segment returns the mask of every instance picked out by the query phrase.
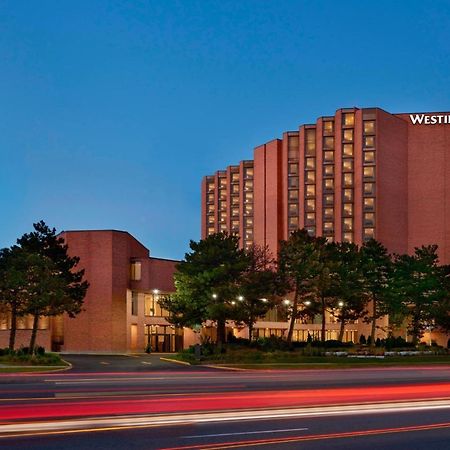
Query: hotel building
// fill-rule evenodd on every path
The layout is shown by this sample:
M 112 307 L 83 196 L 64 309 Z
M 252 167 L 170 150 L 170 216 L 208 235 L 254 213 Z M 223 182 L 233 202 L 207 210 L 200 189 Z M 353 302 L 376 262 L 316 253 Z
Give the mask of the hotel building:
M 268 248 L 277 256 L 281 240 L 286 240 L 293 230 L 305 228 L 313 235 L 326 237 L 330 240 L 354 242 L 360 245 L 367 239 L 375 238 L 384 244 L 391 253 L 411 253 L 416 245 L 439 244 L 441 263 L 450 263 L 450 113 L 411 113 L 391 114 L 379 108 L 342 108 L 333 115 L 318 118 L 315 123 L 300 125 L 298 130 L 285 132 L 281 139 L 275 139 L 254 148 L 254 159 L 240 162 L 203 178 L 201 193 L 201 221 L 202 239 L 215 232 L 225 231 L 239 234 L 241 247 L 245 248 L 254 243 Z M 283 333 L 281 324 L 273 321 L 256 325 L 270 330 L 259 330 L 263 334 Z M 361 333 L 368 334 L 365 324 L 360 323 L 353 326 L 349 338 Z M 308 324 L 298 323 L 299 339 L 303 339 Z M 330 318 L 328 337 L 335 337 L 335 327 Z

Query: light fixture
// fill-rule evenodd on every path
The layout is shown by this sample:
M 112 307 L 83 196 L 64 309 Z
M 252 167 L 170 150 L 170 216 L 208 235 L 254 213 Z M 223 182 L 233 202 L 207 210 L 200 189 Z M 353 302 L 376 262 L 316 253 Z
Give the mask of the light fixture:
M 234 305 L 237 303 L 235 301 L 231 301 L 231 304 Z
M 311 301 L 308 300 L 303 303 L 307 306 L 311 305 Z
M 290 300 L 286 299 L 284 301 L 283 299 L 283 303 L 286 305 L 289 305 L 290 304 Z
M 217 294 L 213 293 L 212 296 L 213 299 L 217 299 Z
M 154 293 L 155 295 L 159 294 L 160 290 L 159 292 L 159 289 L 153 289 L 152 293 L 153 291 L 153 295 Z
M 265 303 L 266 303 L 269 301 L 265 298 L 261 298 L 261 301 Z
M 343 301 L 339 301 L 338 305 L 341 307 L 344 306 L 344 302 Z
M 238 299 L 239 301 L 243 301 L 244 299 L 245 298 L 241 295 L 237 297 L 239 298 Z

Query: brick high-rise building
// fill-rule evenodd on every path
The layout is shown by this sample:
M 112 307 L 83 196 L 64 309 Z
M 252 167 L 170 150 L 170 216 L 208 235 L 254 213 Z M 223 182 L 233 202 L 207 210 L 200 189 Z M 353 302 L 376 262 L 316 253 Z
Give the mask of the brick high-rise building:
M 442 262 L 450 263 L 450 113 L 412 113 L 392 114 L 378 108 L 346 108 L 338 110 L 334 116 L 320 117 L 315 124 L 301 125 L 297 131 L 286 131 L 281 139 L 276 139 L 255 148 L 253 161 L 245 161 L 204 178 L 202 184 L 202 237 L 220 231 L 238 233 L 243 247 L 253 244 L 266 245 L 276 254 L 281 240 L 287 239 L 292 229 L 305 228 L 312 234 L 325 236 L 336 241 L 352 241 L 358 244 L 374 236 L 392 252 L 411 252 L 416 245 L 438 243 Z

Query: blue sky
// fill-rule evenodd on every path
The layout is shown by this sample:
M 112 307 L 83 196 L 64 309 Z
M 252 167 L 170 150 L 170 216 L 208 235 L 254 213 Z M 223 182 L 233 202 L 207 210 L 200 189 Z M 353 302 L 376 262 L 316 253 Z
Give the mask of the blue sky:
M 200 183 L 202 176 L 251 157 L 255 146 L 345 106 L 379 106 L 391 112 L 450 110 L 450 3 L 446 1 L 219 1 L 101 1 L 6 1 L 0 1 L 0 246 L 10 246 L 20 234 L 30 230 L 33 221 L 43 219 L 58 229 L 126 229 L 160 257 L 182 258 L 190 240 L 200 238 Z

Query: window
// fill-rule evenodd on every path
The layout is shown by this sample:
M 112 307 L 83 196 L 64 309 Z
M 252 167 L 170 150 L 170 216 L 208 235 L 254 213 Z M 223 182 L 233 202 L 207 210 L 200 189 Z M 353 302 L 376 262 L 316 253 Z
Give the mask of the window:
M 353 204 L 351 203 L 345 203 L 343 206 L 343 215 L 346 216 L 350 217 L 353 216 Z
M 334 179 L 325 179 L 324 182 L 324 189 L 327 190 L 332 190 L 334 187 Z
M 219 208 L 221 211 L 225 211 L 227 208 L 227 203 L 226 201 L 223 201 L 219 202 Z
M 351 173 L 345 173 L 343 177 L 343 182 L 344 186 L 352 186 L 353 184 L 353 174 Z
M 343 227 L 344 231 L 352 231 L 353 227 L 353 219 L 351 218 L 344 218 L 343 221 Z
M 222 200 L 226 200 L 227 196 L 226 191 L 226 189 L 220 189 L 219 192 L 219 199 Z
M 289 190 L 288 193 L 288 199 L 292 201 L 297 201 L 298 199 L 298 190 Z
M 253 167 L 246 167 L 248 168 L 244 168 L 244 177 L 248 179 L 252 179 L 254 174 L 254 170 Z
M 244 212 L 246 215 L 250 215 L 253 214 L 253 205 L 251 204 L 246 204 L 244 207 Z
M 239 229 L 239 220 L 232 220 L 231 225 L 231 227 L 233 231 L 237 231 L 238 233 Z
M 141 279 L 141 262 L 132 262 L 131 265 L 131 280 L 136 281 L 140 281 Z
M 364 183 L 364 195 L 371 195 L 375 194 L 375 184 L 373 183 Z
M 323 147 L 326 149 L 334 149 L 334 137 L 330 136 L 328 136 L 323 138 Z
M 345 129 L 343 132 L 343 140 L 347 142 L 353 142 L 353 129 Z
M 343 190 L 343 201 L 345 202 L 349 202 L 353 201 L 353 189 L 349 189 L 347 188 Z
M 375 176 L 375 167 L 373 166 L 366 166 L 368 167 L 364 167 L 363 171 L 365 180 L 366 179 L 373 179 Z
M 324 214 L 324 219 L 333 219 L 334 215 L 334 208 L 330 207 L 329 207 L 324 208 L 323 216 Z
M 334 174 L 334 165 L 325 165 L 324 168 L 324 176 L 333 176 Z
M 253 181 L 251 180 L 246 180 L 244 184 L 244 188 L 246 191 L 251 190 L 253 190 Z
M 253 200 L 253 193 L 251 192 L 245 192 L 245 202 L 252 202 Z
M 233 182 L 239 182 L 239 172 L 233 172 L 231 176 L 232 183 Z
M 353 144 L 352 144 L 347 143 L 343 144 L 343 155 L 346 156 L 353 156 Z
M 214 205 L 215 204 L 210 204 L 207 209 L 208 211 L 208 213 L 214 213 L 215 210 Z
M 315 185 L 313 184 L 309 184 L 311 185 L 306 185 L 306 196 L 309 197 L 314 197 L 315 195 Z
M 324 161 L 327 162 L 333 162 L 334 160 L 334 151 L 325 151 L 324 154 Z
M 208 227 L 208 235 L 214 234 L 215 232 L 215 228 L 213 227 Z
M 324 221 L 323 226 L 324 231 L 332 231 L 333 229 L 333 222 L 325 222 Z
M 214 193 L 210 193 L 209 195 L 208 193 L 207 199 L 208 203 L 213 203 L 214 201 Z
M 131 304 L 131 315 L 135 315 L 134 316 L 138 315 L 138 293 L 133 291 L 132 293 Z
M 344 113 L 343 116 L 343 125 L 349 126 L 353 126 L 354 124 L 354 113 Z
M 222 177 L 220 178 L 219 179 L 219 184 L 220 188 L 225 188 L 227 183 L 227 182 L 226 178 Z
M 245 238 L 246 240 L 253 239 L 253 230 L 251 229 L 246 229 L 245 232 Z
M 166 317 L 169 315 L 167 311 L 161 308 L 160 303 L 159 305 L 159 300 L 163 298 L 163 296 L 159 294 L 146 294 L 144 298 L 144 312 L 145 316 Z
M 233 184 L 231 187 L 231 191 L 234 195 L 235 194 L 239 193 L 239 184 Z
M 308 169 L 315 169 L 315 158 L 306 158 L 305 163 L 305 168 Z
M 300 178 L 291 176 L 291 177 L 288 178 L 288 187 L 293 188 L 298 188 L 299 184 L 299 179 Z
M 346 242 L 353 242 L 353 233 L 349 232 L 345 232 L 344 234 L 343 232 L 343 241 Z
M 288 173 L 291 175 L 298 175 L 298 164 L 296 163 L 290 163 L 288 167 Z
M 328 121 L 323 121 L 323 132 L 326 134 L 333 133 L 334 129 L 334 123 L 335 122 L 331 121 L 326 120 Z
M 366 198 L 364 198 L 364 210 L 367 211 L 373 211 L 375 207 L 375 202 L 374 198 L 370 197 Z
M 207 186 L 207 191 L 210 192 L 214 191 L 215 187 L 215 183 L 213 181 L 212 183 L 208 183 Z
M 212 216 L 208 216 L 207 220 L 208 224 L 214 224 L 215 221 L 214 216 L 210 215 Z
M 316 136 L 315 129 L 307 129 L 305 133 L 306 137 L 306 141 L 305 144 L 306 148 L 306 152 L 304 152 L 308 155 L 315 155 L 315 138 Z
M 231 204 L 234 205 L 239 205 L 239 197 L 237 196 L 233 196 L 231 199 Z
M 253 218 L 251 217 L 246 217 L 244 223 L 246 228 L 247 227 L 253 227 Z
M 375 137 L 373 136 L 365 136 L 364 139 L 364 147 L 368 147 L 372 148 L 375 147 Z
M 296 203 L 290 203 L 288 207 L 288 211 L 289 215 L 298 215 L 298 204 Z
M 315 213 L 313 212 L 308 212 L 307 214 L 306 212 L 305 218 L 308 225 L 314 225 L 315 221 Z
M 305 182 L 308 183 L 315 183 L 315 172 L 313 171 L 306 171 L 305 176 Z
M 373 232 L 375 231 L 374 228 L 365 228 L 364 231 L 364 240 L 368 240 L 374 238 L 375 233 Z
M 289 217 L 289 228 L 298 228 L 298 217 Z
M 353 160 L 351 159 L 345 159 L 347 160 L 343 160 L 343 171 L 345 172 L 349 172 L 353 171 Z
M 373 227 L 375 224 L 375 214 L 373 213 L 364 213 L 364 226 L 366 226 Z
M 310 199 L 306 201 L 306 209 L 308 212 L 315 211 L 315 200 L 311 199 Z
M 328 194 L 323 197 L 324 206 L 325 205 L 334 205 L 334 195 L 332 194 Z
M 375 121 L 371 120 L 372 121 L 364 121 L 364 133 L 367 134 L 371 134 L 375 133 Z
M 231 211 L 231 215 L 234 216 L 239 216 L 239 208 L 232 208 Z
M 228 229 L 226 223 L 222 223 L 219 228 L 221 233 L 222 232 L 228 231 Z
M 365 151 L 364 154 L 364 163 L 374 163 L 375 161 L 375 152 L 373 151 Z

